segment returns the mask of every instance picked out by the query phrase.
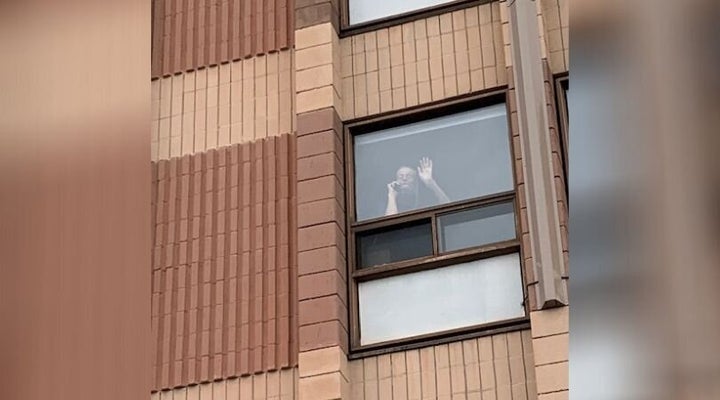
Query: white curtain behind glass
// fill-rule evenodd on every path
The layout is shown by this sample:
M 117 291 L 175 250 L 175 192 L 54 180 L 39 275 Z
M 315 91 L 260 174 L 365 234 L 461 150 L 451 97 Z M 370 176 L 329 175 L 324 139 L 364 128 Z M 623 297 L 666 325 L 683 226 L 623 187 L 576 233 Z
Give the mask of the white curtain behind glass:
M 361 345 L 369 344 L 497 321 L 525 316 L 519 255 L 511 254 L 437 269 L 359 283 L 358 287 L 360 317 Z
M 356 24 L 386 17 L 450 2 L 454 0 L 349 0 L 349 10 L 350 24 Z

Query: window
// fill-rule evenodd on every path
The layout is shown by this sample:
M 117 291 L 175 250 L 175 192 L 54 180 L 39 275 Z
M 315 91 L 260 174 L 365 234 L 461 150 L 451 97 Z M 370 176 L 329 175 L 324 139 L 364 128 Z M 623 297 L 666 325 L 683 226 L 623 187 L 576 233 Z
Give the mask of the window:
M 448 11 L 452 8 L 462 6 L 470 0 L 406 0 L 400 1 L 390 0 L 345 0 L 345 10 L 344 17 L 346 26 L 355 27 L 359 25 L 367 25 L 390 20 L 397 22 L 408 19 L 407 17 L 415 16 L 416 14 L 435 11 L 440 12 Z
M 348 206 L 352 349 L 357 352 L 413 343 L 481 331 L 483 327 L 513 326 L 526 322 L 520 248 L 517 231 L 517 216 L 511 143 L 503 92 L 349 124 L 346 128 L 348 165 Z
M 356 24 L 384 18 L 430 7 L 452 2 L 454 0 L 412 0 L 398 1 L 376 0 L 349 0 L 349 20 L 350 24 Z

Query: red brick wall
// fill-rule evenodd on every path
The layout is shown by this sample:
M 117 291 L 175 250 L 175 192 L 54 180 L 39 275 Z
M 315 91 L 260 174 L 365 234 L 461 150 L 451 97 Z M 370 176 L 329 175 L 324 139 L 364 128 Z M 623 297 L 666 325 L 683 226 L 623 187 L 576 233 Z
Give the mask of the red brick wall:
M 296 242 L 295 139 L 291 134 L 153 163 L 153 203 L 152 326 L 154 339 L 155 390 L 297 366 Z
M 292 0 L 153 0 L 152 8 L 153 20 L 152 49 L 152 78 L 159 77 L 288 48 L 292 47 L 293 35 L 293 19 L 294 5 Z

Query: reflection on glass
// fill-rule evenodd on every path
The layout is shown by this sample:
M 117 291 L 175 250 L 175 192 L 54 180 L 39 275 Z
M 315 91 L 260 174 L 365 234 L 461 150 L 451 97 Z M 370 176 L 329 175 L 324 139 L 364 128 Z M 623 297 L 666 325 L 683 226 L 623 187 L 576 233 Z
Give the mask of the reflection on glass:
M 377 0 L 349 0 L 349 19 L 350 24 L 356 24 L 395 15 L 417 10 L 453 1 L 454 0 L 407 0 L 399 1 Z
M 356 215 L 358 221 L 375 218 L 506 191 L 513 190 L 512 167 L 505 104 L 492 106 L 358 135 L 354 139 Z
M 440 237 L 439 244 L 441 252 L 448 252 L 516 238 L 514 211 L 512 202 L 507 202 L 443 215 L 438 218 L 439 233 Z
M 406 260 L 432 255 L 432 237 L 430 221 L 422 221 L 415 224 L 392 229 L 359 234 L 357 239 L 358 267 L 361 268 Z
M 361 345 L 365 345 L 414 336 L 525 316 L 519 254 L 510 254 L 446 267 L 359 283 L 358 289 Z

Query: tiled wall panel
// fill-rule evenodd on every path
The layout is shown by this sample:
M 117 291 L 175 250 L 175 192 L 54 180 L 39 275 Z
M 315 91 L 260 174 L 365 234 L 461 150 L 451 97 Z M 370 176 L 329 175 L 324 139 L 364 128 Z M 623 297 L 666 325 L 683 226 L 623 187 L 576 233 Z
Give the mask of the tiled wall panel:
M 546 54 L 553 74 L 568 71 L 569 67 L 569 0 L 540 0 L 539 4 L 542 21 L 544 28 L 540 35 L 544 35 L 544 43 L 546 47 Z
M 169 390 L 154 392 L 151 396 L 151 400 L 271 400 L 295 400 L 299 398 L 297 387 L 297 369 L 295 368 L 241 377 L 222 380 Z
M 441 399 L 496 399 L 529 400 L 536 399 L 534 364 L 530 330 L 497 335 L 419 349 L 354 360 L 349 363 L 350 385 L 350 399 L 355 400 L 387 399 L 400 400 Z
M 152 55 L 152 77 L 155 78 L 267 53 L 292 47 L 294 5 L 292 0 L 153 0 L 152 5 L 153 22 Z
M 412 106 L 507 84 L 504 43 L 499 2 L 494 2 L 345 38 L 341 39 L 343 119 L 346 120 Z
M 293 133 L 294 127 L 294 104 L 293 61 L 292 52 L 287 50 L 177 75 L 152 81 L 152 94 L 151 157 L 153 161 L 195 153 L 232 144 L 249 142 L 267 137 Z
M 154 389 L 161 389 L 295 366 L 297 357 L 296 250 L 295 140 L 293 135 L 285 135 L 154 163 L 153 187 L 154 235 L 152 281 L 152 329 L 154 337 Z

